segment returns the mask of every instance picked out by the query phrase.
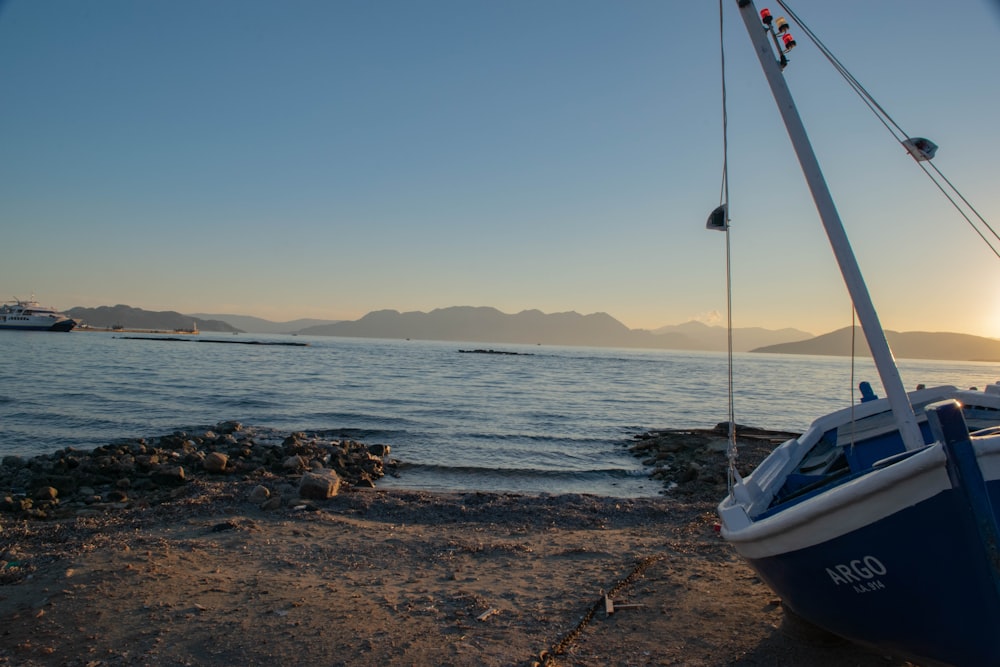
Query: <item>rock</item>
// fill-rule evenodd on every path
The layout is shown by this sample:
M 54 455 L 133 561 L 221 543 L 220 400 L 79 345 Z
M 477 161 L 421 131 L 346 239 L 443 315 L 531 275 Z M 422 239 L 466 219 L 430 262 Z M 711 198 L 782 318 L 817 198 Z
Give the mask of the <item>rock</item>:
M 711 441 L 706 445 L 707 450 L 711 452 L 727 452 L 729 447 L 729 440 L 722 438 L 718 438 Z
M 681 475 L 679 481 L 682 483 L 690 482 L 698 479 L 702 471 L 702 466 L 693 461 L 689 463 L 687 467 Z
M 252 491 L 249 497 L 250 501 L 257 504 L 261 504 L 269 498 L 271 494 L 268 488 L 262 485 L 257 485 Z
M 281 508 L 282 500 L 280 496 L 274 496 L 260 504 L 260 509 L 265 510 L 271 510 Z
M 226 454 L 219 452 L 210 452 L 205 458 L 202 464 L 205 470 L 211 473 L 221 473 L 225 471 L 228 461 L 228 457 Z
M 169 486 L 178 486 L 184 484 L 186 480 L 184 468 L 180 466 L 160 466 L 152 475 L 153 480 L 159 484 Z
M 36 500 L 43 501 L 51 501 L 56 499 L 58 495 L 57 489 L 51 486 L 44 486 L 36 490 L 34 497 Z
M 237 421 L 228 421 L 222 422 L 216 425 L 216 430 L 223 434 L 230 434 L 244 430 L 243 429 L 243 424 Z
M 341 481 L 337 473 L 331 470 L 321 470 L 323 471 L 305 473 L 301 478 L 298 490 L 299 496 L 304 499 L 313 499 L 324 500 L 336 496 L 339 491 Z
M 22 467 L 26 464 L 24 460 L 21 456 L 13 455 L 8 455 L 3 457 L 2 462 L 3 467 L 18 468 Z
M 288 470 L 296 470 L 305 468 L 305 461 L 300 455 L 293 455 L 286 458 L 282 463 L 282 467 Z
M 117 489 L 109 491 L 106 495 L 106 501 L 114 503 L 119 503 L 127 501 L 128 497 L 126 493 L 123 490 Z
M 389 455 L 391 450 L 390 446 L 385 444 L 375 444 L 367 446 L 368 452 L 374 456 L 381 458 L 383 458 Z

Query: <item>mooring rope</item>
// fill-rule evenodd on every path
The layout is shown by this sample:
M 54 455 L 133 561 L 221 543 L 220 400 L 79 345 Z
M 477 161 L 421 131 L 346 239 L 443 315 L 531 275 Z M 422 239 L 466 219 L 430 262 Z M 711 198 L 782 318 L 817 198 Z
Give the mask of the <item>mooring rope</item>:
M 722 125 L 723 157 L 722 179 L 720 195 L 720 206 L 723 211 L 725 227 L 727 316 L 727 384 L 728 412 L 727 454 L 728 464 L 727 484 L 730 495 L 739 476 L 736 465 L 738 452 L 736 440 L 736 428 L 734 398 L 734 363 L 731 254 L 728 177 L 728 125 L 724 31 L 724 19 L 723 0 L 719 0 L 719 31 Z

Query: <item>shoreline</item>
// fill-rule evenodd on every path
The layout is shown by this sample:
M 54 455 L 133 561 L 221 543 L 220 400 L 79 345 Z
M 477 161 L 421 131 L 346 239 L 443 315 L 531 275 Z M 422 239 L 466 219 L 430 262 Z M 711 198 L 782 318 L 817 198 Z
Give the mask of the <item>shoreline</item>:
M 618 498 L 577 494 L 530 496 L 506 493 L 411 491 L 345 482 L 328 498 L 303 498 L 289 479 L 318 472 L 311 466 L 280 476 L 272 472 L 229 474 L 200 472 L 157 498 L 135 495 L 127 501 L 93 503 L 70 513 L 50 512 L 45 520 L 23 511 L 0 514 L 0 665 L 415 665 L 742 665 L 890 666 L 906 665 L 823 634 L 813 634 L 784 614 L 780 602 L 716 533 L 715 488 L 705 479 L 656 498 Z M 327 453 L 296 436 L 285 444 L 321 457 Z M 261 486 L 282 493 L 262 500 Z

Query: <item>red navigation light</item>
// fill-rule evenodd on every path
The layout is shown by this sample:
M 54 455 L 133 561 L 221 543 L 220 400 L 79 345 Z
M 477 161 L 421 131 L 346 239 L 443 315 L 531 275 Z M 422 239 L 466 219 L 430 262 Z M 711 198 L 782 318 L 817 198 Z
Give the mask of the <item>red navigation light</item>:
M 775 25 L 779 33 L 784 33 L 789 30 L 789 26 L 787 21 L 784 17 L 780 17 L 776 19 Z
M 782 36 L 782 40 L 786 53 L 792 49 L 796 46 L 796 42 L 790 33 L 785 32 Z
M 760 15 L 761 19 L 765 26 L 770 27 L 773 19 L 769 9 L 765 8 L 760 11 Z

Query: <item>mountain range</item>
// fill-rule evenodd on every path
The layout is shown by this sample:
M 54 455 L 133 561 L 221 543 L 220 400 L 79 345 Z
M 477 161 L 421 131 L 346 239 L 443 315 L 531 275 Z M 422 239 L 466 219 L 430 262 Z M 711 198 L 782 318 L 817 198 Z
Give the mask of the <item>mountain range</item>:
M 113 306 L 102 306 L 94 308 L 75 307 L 65 311 L 65 315 L 94 329 L 140 329 L 174 331 L 185 331 L 193 328 L 202 331 L 236 333 L 240 330 L 225 322 L 217 319 L 203 319 L 173 311 L 148 311 L 138 308 L 120 304 Z
M 150 311 L 123 305 L 94 308 L 71 308 L 66 314 L 95 328 L 125 328 L 171 330 L 196 328 L 204 332 L 281 334 L 451 341 L 496 344 L 532 344 L 714 351 L 725 351 L 729 342 L 726 328 L 693 321 L 652 330 L 630 329 L 606 313 L 583 315 L 573 312 L 547 314 L 535 309 L 509 315 L 491 307 L 456 306 L 427 312 L 386 310 L 373 311 L 358 320 L 348 321 L 305 319 L 277 322 L 255 317 L 229 314 L 182 314 L 175 311 Z M 887 331 L 889 343 L 898 358 L 982 361 L 1000 361 L 1000 340 L 956 333 L 899 332 Z M 766 352 L 790 354 L 850 355 L 851 327 L 818 336 L 795 329 L 736 328 L 733 332 L 733 349 L 737 352 Z M 858 355 L 869 355 L 862 335 L 858 331 L 855 345 Z
M 209 314 L 198 313 L 191 315 L 201 321 L 221 321 L 245 333 L 284 334 L 296 334 L 309 327 L 335 323 L 335 320 L 305 318 L 280 322 L 276 322 L 253 316 L 230 314 Z
M 294 333 L 306 335 L 429 340 L 444 340 L 469 342 L 695 350 L 725 350 L 727 335 L 725 329 L 692 322 L 651 331 L 630 329 L 606 313 L 582 314 L 571 312 L 545 314 L 538 310 L 527 310 L 514 314 L 507 314 L 490 307 L 461 306 L 437 309 L 430 312 L 385 310 L 374 311 L 357 320 L 330 322 L 302 328 Z M 773 331 L 761 329 L 741 329 L 734 332 L 734 347 L 743 352 L 761 345 L 801 340 L 811 337 L 808 333 L 792 329 Z

